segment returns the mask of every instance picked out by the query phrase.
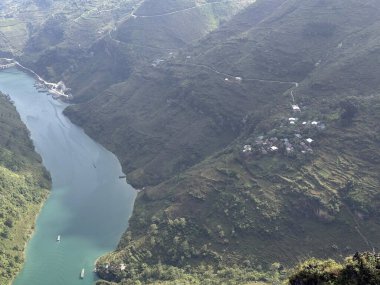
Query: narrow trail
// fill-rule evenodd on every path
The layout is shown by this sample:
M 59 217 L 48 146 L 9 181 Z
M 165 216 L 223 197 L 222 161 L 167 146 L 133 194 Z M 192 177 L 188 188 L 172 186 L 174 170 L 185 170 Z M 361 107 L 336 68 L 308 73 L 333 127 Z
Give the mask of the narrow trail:
M 174 11 L 161 14 L 153 15 L 137 15 L 136 13 L 144 2 L 145 2 L 145 0 L 141 0 L 143 1 L 138 2 L 133 9 L 129 14 L 119 19 L 118 23 L 122 22 L 129 18 L 147 18 L 164 17 L 173 15 L 196 9 L 207 6 L 215 5 L 220 4 L 231 3 L 235 1 L 233 0 L 220 1 L 214 2 L 206 3 L 179 10 Z M 120 43 L 124 43 L 124 42 L 114 39 L 111 34 L 115 29 L 116 28 L 112 28 L 108 33 L 112 40 L 113 40 Z M 257 0 L 253 0 L 251 4 L 255 3 L 256 1 Z M 74 22 L 81 17 L 81 16 L 74 20 Z M 172 49 L 166 49 L 169 50 L 174 50 Z M 158 46 L 157 49 L 159 49 Z
M 290 84 L 296 86 L 294 87 L 298 87 L 299 83 L 290 81 L 284 81 L 267 79 L 257 78 L 250 78 L 240 77 L 245 81 L 251 81 L 266 82 L 271 83 L 286 84 Z M 225 72 L 219 71 L 212 67 L 207 65 L 201 64 L 194 64 L 186 63 L 183 65 L 191 66 L 195 66 L 204 68 L 209 70 L 217 74 L 227 76 L 225 77 L 233 78 L 237 78 L 241 76 L 237 75 L 233 75 Z
M 96 7 L 90 10 L 83 13 L 73 20 L 71 21 L 77 23 L 78 21 L 87 15 L 95 14 L 99 14 L 107 12 L 110 12 L 121 8 L 122 7 L 121 4 L 120 5 L 109 9 L 100 10 Z
M 163 17 L 185 12 L 190 10 L 197 9 L 201 7 L 219 4 L 223 4 L 227 3 L 234 2 L 234 0 L 230 0 L 214 2 L 206 3 L 175 11 L 161 14 L 153 15 L 137 15 L 136 13 L 141 6 L 144 2 L 144 0 L 137 4 L 130 14 L 120 20 L 122 21 L 129 17 L 138 18 L 148 18 Z M 270 83 L 279 84 L 288 84 L 293 86 L 289 90 L 293 105 L 296 102 L 294 93 L 299 86 L 299 82 L 274 80 L 258 78 L 244 78 L 244 81 L 253 81 Z M 214 68 L 206 65 L 200 64 L 196 64 L 186 63 L 183 65 L 191 66 L 200 67 L 208 70 L 220 75 L 230 78 L 236 79 L 241 76 L 234 75 L 224 72 L 217 70 Z M 116 39 L 112 36 L 112 32 L 116 30 L 116 28 L 109 30 L 108 34 L 110 39 L 118 43 L 127 45 L 127 43 Z M 140 46 L 145 48 L 158 49 L 163 49 L 161 48 L 148 46 L 138 45 L 135 44 L 135 46 Z M 175 49 L 171 49 L 167 48 L 162 50 L 175 51 Z M 281 6 L 288 2 L 288 0 L 281 4 Z M 257 1 L 255 0 L 250 4 L 253 4 Z M 263 19 L 261 22 L 265 21 L 267 19 Z
M 299 84 L 298 82 L 293 82 L 295 86 L 291 89 L 290 93 L 292 100 L 293 104 L 295 104 L 295 100 L 294 93 L 297 88 L 298 88 Z
M 350 209 L 346 204 L 343 204 L 346 209 L 352 218 L 355 224 L 355 229 L 360 236 L 370 249 L 371 250 L 374 252 L 375 252 L 375 248 L 374 247 L 367 237 L 363 234 L 360 228 L 360 224 L 359 223 L 355 217 L 355 216 Z
M 224 1 L 220 1 L 207 3 L 197 5 L 187 8 L 179 10 L 174 11 L 161 14 L 151 15 L 137 15 L 133 12 L 130 14 L 134 17 L 139 18 L 151 18 L 168 16 L 173 15 L 184 12 L 200 8 L 205 6 L 209 6 L 219 4 L 224 4 L 228 3 L 235 2 L 235 0 L 228 0 Z M 251 3 L 252 4 L 256 2 L 256 0 Z
M 257 78 L 248 78 L 242 77 L 238 75 L 234 75 L 224 72 L 218 70 L 210 66 L 202 64 L 198 64 L 184 63 L 183 65 L 187 66 L 191 66 L 200 67 L 206 69 L 215 73 L 219 75 L 223 75 L 227 78 L 232 79 L 241 78 L 242 81 L 252 81 L 269 83 L 280 84 L 286 84 L 291 85 L 293 86 L 289 89 L 293 105 L 294 104 L 296 103 L 294 94 L 295 90 L 299 87 L 299 83 L 298 82 L 290 81 L 284 81 L 267 79 Z
M 144 48 L 149 49 L 163 50 L 171 52 L 176 51 L 179 49 L 171 48 L 166 48 L 151 46 L 145 45 L 141 45 L 133 43 L 127 43 L 114 38 L 112 34 L 113 31 L 115 31 L 115 29 L 108 31 L 108 35 L 110 39 L 118 44 L 120 44 L 128 46 L 132 46 Z
M 206 6 L 221 4 L 229 3 L 235 0 L 230 0 L 214 2 L 206 3 L 175 11 L 161 14 L 153 15 L 137 15 L 136 13 L 141 6 L 145 2 L 142 0 L 133 9 L 130 14 L 120 20 L 120 21 L 124 20 L 129 17 L 138 18 L 148 18 L 163 17 L 185 12 L 191 10 L 200 8 Z M 289 90 L 293 105 L 296 102 L 294 93 L 299 86 L 299 82 L 287 81 L 273 80 L 258 78 L 244 78 L 244 81 L 253 81 L 270 83 L 281 84 L 286 84 L 293 85 Z M 203 68 L 213 72 L 217 74 L 225 76 L 229 78 L 237 78 L 241 76 L 239 76 L 216 70 L 215 68 L 205 65 L 201 64 L 197 64 L 185 63 L 184 65 L 190 66 L 194 66 Z M 129 45 L 122 41 L 118 40 L 113 37 L 112 32 L 116 30 L 115 26 L 114 29 L 109 30 L 108 33 L 110 39 L 120 44 Z M 137 46 L 153 49 L 159 49 L 171 51 L 175 51 L 177 49 L 172 49 L 166 48 L 166 49 L 155 47 L 140 45 L 134 45 Z M 288 0 L 281 4 L 281 6 L 288 2 Z M 255 0 L 250 4 L 253 4 L 257 1 Z M 263 19 L 260 23 L 266 20 L 267 19 Z

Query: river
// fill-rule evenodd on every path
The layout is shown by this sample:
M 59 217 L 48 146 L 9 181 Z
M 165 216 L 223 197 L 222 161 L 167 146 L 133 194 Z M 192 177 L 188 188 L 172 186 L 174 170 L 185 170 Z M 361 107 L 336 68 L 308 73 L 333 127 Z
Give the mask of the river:
M 95 260 L 100 256 L 115 249 L 122 234 L 127 227 L 129 218 L 131 214 L 136 193 L 133 188 L 126 183 L 125 179 L 118 179 L 123 173 L 118 159 L 110 152 L 87 136 L 82 129 L 71 123 L 62 113 L 67 105 L 52 98 L 44 93 L 38 93 L 34 86 L 35 79 L 17 69 L 13 68 L 0 72 L 0 90 L 10 95 L 23 121 L 28 127 L 37 152 L 42 156 L 44 166 L 50 171 L 52 178 L 52 192 L 37 219 L 35 232 L 27 245 L 26 254 L 26 261 L 23 269 L 13 283 L 13 285 L 87 285 L 94 284 L 95 276 L 93 272 Z M 86 269 L 84 279 L 79 279 L 82 268 Z M 61 235 L 61 242 L 57 241 L 57 235 Z

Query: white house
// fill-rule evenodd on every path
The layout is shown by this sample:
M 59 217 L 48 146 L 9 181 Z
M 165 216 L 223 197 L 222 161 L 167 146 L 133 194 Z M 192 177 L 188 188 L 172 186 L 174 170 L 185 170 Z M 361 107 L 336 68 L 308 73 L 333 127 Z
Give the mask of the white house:
M 293 111 L 298 112 L 302 111 L 301 110 L 299 106 L 297 105 L 292 105 L 292 107 Z
M 252 152 L 252 146 L 250 145 L 245 145 L 243 148 L 243 153 Z

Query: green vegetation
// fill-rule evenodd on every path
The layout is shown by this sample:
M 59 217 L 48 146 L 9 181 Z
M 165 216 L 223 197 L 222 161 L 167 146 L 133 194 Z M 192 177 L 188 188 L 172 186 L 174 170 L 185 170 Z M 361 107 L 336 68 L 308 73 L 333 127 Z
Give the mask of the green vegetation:
M 135 284 L 205 284 L 209 285 L 226 284 L 234 285 L 243 284 L 280 284 L 280 278 L 272 276 L 273 272 L 266 273 L 255 271 L 251 269 L 245 269 L 236 267 L 232 268 L 228 268 L 222 267 L 218 269 L 211 267 L 202 266 L 198 267 L 189 267 L 186 269 L 181 269 L 177 267 L 157 264 L 159 265 L 150 266 L 144 263 L 135 268 L 128 266 L 127 270 L 131 270 L 133 274 L 125 274 L 127 279 L 119 284 L 126 284 L 124 285 Z M 100 273 L 102 277 L 109 279 L 110 275 Z M 109 284 L 105 282 L 101 281 L 96 285 Z M 278 276 L 281 274 L 276 272 L 275 275 Z M 112 274 L 109 270 L 108 273 Z
M 41 159 L 35 152 L 27 130 L 25 126 L 21 121 L 19 116 L 16 110 L 7 97 L 1 94 L 0 101 L 0 206 L 0 284 L 8 284 L 15 276 L 20 269 L 22 265 L 24 257 L 24 247 L 33 230 L 35 219 L 43 203 L 47 197 L 50 186 L 50 176 L 42 166 Z
M 375 285 L 380 283 L 380 255 L 369 253 L 356 253 L 353 257 L 347 258 L 341 265 L 332 260 L 323 260 L 311 259 L 299 265 L 289 279 L 289 284 L 292 285 Z
M 266 272 L 253 268 L 247 261 L 244 265 L 238 266 L 212 266 L 208 264 L 204 264 L 180 267 L 159 262 L 154 264 L 156 252 L 142 252 L 135 248 L 133 244 L 129 244 L 127 253 L 116 252 L 114 255 L 99 260 L 97 268 L 98 275 L 102 278 L 125 284 L 213 284 L 259 284 L 263 283 L 268 284 L 279 284 L 285 278 L 285 273 L 279 264 L 275 264 Z M 207 256 L 213 259 L 218 258 L 216 253 L 210 251 L 205 248 L 198 253 L 194 251 L 194 248 L 190 248 L 186 241 L 178 245 L 180 238 L 176 235 L 173 240 L 175 246 L 170 249 L 173 257 L 177 254 L 182 254 L 180 263 L 185 263 L 192 253 L 196 259 L 197 255 Z M 150 237 L 151 243 L 158 242 L 153 241 L 154 237 Z M 98 284 L 102 284 L 101 280 Z
M 118 283 L 123 285 L 134 284 L 207 284 L 205 285 L 218 284 L 273 285 L 275 284 L 290 285 L 376 285 L 380 283 L 380 255 L 372 253 L 365 252 L 356 254 L 339 263 L 331 259 L 323 260 L 312 258 L 301 263 L 286 273 L 279 264 L 273 264 L 270 271 L 266 273 L 255 271 L 251 269 L 245 264 L 239 267 L 225 268 L 213 268 L 209 266 L 191 267 L 180 269 L 176 267 L 160 264 L 153 266 L 143 263 L 135 264 L 135 267 L 132 266 L 133 262 L 127 265 L 123 278 L 128 277 L 125 281 Z M 109 263 L 107 263 L 107 269 L 104 267 L 99 268 L 101 276 L 109 278 L 115 274 L 120 275 L 120 265 L 116 262 L 117 256 Z M 95 285 L 111 285 L 118 284 L 100 280 Z M 129 260 L 133 260 L 133 256 L 129 256 Z M 107 262 L 107 260 L 102 260 L 102 262 Z

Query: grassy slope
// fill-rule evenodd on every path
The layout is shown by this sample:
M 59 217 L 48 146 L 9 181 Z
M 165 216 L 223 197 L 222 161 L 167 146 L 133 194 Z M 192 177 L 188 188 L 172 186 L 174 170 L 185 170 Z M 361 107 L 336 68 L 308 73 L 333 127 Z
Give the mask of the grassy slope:
M 339 258 L 355 250 L 364 250 L 379 246 L 376 238 L 380 230 L 377 210 L 379 182 L 378 93 L 377 47 L 378 5 L 375 0 L 364 3 L 340 1 L 329 3 L 325 1 L 289 1 L 261 22 L 249 16 L 255 15 L 254 9 L 248 10 L 230 23 L 243 22 L 247 25 L 226 25 L 223 29 L 231 36 L 226 40 L 215 34 L 188 52 L 184 52 L 158 70 L 137 74 L 127 82 L 116 85 L 90 102 L 69 110 L 69 115 L 93 136 L 112 149 L 119 155 L 131 181 L 136 185 L 152 184 L 139 194 L 130 226 L 130 231 L 121 242 L 119 251 L 105 259 L 130 264 L 163 262 L 167 264 L 185 264 L 203 261 L 214 263 L 241 264 L 244 259 L 250 264 L 280 262 L 293 263 L 310 255 L 322 257 L 333 256 Z M 290 157 L 281 154 L 263 156 L 243 157 L 240 152 L 244 144 L 253 143 L 260 134 L 282 138 L 292 137 L 302 129 L 287 127 L 287 118 L 295 115 L 290 112 L 289 85 L 258 83 L 243 79 L 256 77 L 284 81 L 297 81 L 302 83 L 295 93 L 297 102 L 304 108 L 300 120 L 322 120 L 328 127 L 322 132 L 305 131 L 304 136 L 312 136 L 316 141 L 313 155 Z M 189 64 L 207 64 L 225 72 L 243 76 L 242 84 L 226 84 L 223 76 Z M 348 98 L 358 106 L 358 112 L 351 123 L 342 121 L 342 101 Z M 172 221 L 184 217 L 187 225 L 181 229 L 172 225 Z M 90 110 L 97 110 L 97 118 L 92 117 Z M 273 1 L 271 9 L 282 3 Z M 181 246 L 173 247 L 178 238 Z M 188 53 L 192 56 L 191 61 L 185 58 Z M 369 13 L 374 17 L 362 17 Z M 127 242 L 129 234 L 133 239 Z
M 0 261 L 1 265 L 0 270 L 0 284 L 7 284 L 15 275 L 20 269 L 24 258 L 23 253 L 24 247 L 32 231 L 36 216 L 42 204 L 47 197 L 50 186 L 50 179 L 48 174 L 41 164 L 41 159 L 35 152 L 27 130 L 16 111 L 15 107 L 2 95 L 0 95 L 0 198 Z

